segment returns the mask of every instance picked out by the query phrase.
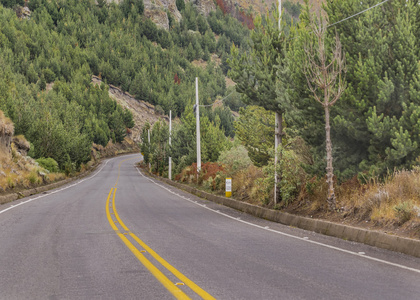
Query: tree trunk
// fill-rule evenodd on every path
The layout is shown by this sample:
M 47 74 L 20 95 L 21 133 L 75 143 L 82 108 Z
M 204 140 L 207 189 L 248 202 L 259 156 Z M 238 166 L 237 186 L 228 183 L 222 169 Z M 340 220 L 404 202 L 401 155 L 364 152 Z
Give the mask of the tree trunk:
M 332 146 L 330 134 L 330 122 L 329 107 L 328 105 L 324 105 L 325 115 L 325 120 L 326 142 L 327 164 L 326 170 L 327 174 L 328 194 L 327 201 L 329 210 L 335 210 L 336 204 L 336 199 L 334 191 L 333 173 L 332 154 Z

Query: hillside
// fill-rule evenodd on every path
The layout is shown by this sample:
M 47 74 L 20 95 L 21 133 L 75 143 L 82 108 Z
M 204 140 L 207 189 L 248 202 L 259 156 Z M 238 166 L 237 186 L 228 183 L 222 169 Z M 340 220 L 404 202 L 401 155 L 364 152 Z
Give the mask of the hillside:
M 156 110 L 155 106 L 149 103 L 142 100 L 138 100 L 134 97 L 128 93 L 123 91 L 119 88 L 113 85 L 109 85 L 109 93 L 110 97 L 114 99 L 120 105 L 125 108 L 130 110 L 133 116 L 134 126 L 130 130 L 129 136 L 133 139 L 134 142 L 140 143 L 142 130 L 146 123 L 153 124 L 159 120 L 163 119 L 169 123 L 169 118 L 167 115 L 163 115 Z M 92 84 L 101 86 L 102 81 L 98 76 L 92 76 Z
M 278 0 L 230 0 L 234 5 L 239 7 L 245 11 L 250 12 L 254 15 L 258 13 L 259 14 L 265 14 L 272 9 L 273 6 L 277 8 L 278 6 Z M 287 10 L 288 4 L 285 3 L 287 2 L 294 4 L 300 3 L 302 5 L 304 4 L 304 0 L 282 0 L 282 8 Z M 309 0 L 309 3 L 316 11 L 319 10 L 323 1 L 317 0 Z
M 15 124 L 15 133 L 24 135 L 32 145 L 34 158 L 51 157 L 57 161 L 61 170 L 71 165 L 76 169 L 90 160 L 90 150 L 92 143 L 105 147 L 111 140 L 113 144 L 122 142 L 127 134 L 139 142 L 141 129 L 146 122 L 152 123 L 172 110 L 173 117 L 180 117 L 195 99 L 194 81 L 197 76 L 201 82 L 200 97 L 204 104 L 212 103 L 218 97 L 223 97 L 226 92 L 225 74 L 228 70 L 226 60 L 232 41 L 240 45 L 248 33 L 247 29 L 230 17 L 210 12 L 205 13 L 205 0 L 198 6 L 183 2 L 180 22 L 168 11 L 165 15 L 171 24 L 170 31 L 160 28 L 151 21 L 152 17 L 148 15 L 149 3 L 143 5 L 141 1 L 100 2 L 58 1 L 28 1 L 31 17 L 21 14 L 13 2 L 1 1 L 4 5 L 9 5 L 15 9 L 0 6 L 0 91 L 0 108 Z M 206 68 L 196 67 L 193 63 L 196 59 L 208 62 Z M 216 55 L 222 64 L 211 63 L 211 57 Z M 102 83 L 91 85 L 91 76 Z M 159 2 L 164 6 L 171 6 L 175 2 Z M 217 117 L 209 111 L 211 120 Z M 224 125 L 234 127 L 230 121 Z
M 18 191 L 22 189 L 26 189 L 33 188 L 37 186 L 64 178 L 64 174 L 51 173 L 40 165 L 33 159 L 27 155 L 28 150 L 30 150 L 30 145 L 23 136 L 14 136 L 14 126 L 11 120 L 3 115 L 4 114 L 0 109 L 0 195 L 8 192 L 13 189 Z

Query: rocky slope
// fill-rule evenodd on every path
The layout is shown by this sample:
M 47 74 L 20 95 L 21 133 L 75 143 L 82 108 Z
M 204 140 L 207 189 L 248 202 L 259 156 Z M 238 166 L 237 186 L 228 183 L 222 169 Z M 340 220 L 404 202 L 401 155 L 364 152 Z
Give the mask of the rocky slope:
M 162 28 L 169 29 L 169 21 L 167 16 L 167 12 L 170 12 L 174 18 L 178 21 L 181 19 L 181 14 L 176 6 L 176 0 L 144 0 L 144 15 L 152 20 L 157 25 Z M 207 15 L 211 12 L 210 11 L 215 9 L 216 7 L 213 0 L 186 0 L 186 2 L 192 2 L 198 9 L 202 14 Z M 107 2 L 115 2 L 119 3 L 123 0 L 107 0 Z
M 128 109 L 132 112 L 135 125 L 131 130 L 131 132 L 129 135 L 134 142 L 140 142 L 141 134 L 143 127 L 146 123 L 153 124 L 160 119 L 162 119 L 169 123 L 169 117 L 166 115 L 162 115 L 156 112 L 154 105 L 151 104 L 144 101 L 135 99 L 133 96 L 117 87 L 109 84 L 109 95 L 114 99 L 122 106 Z M 92 84 L 101 84 L 101 79 L 96 76 L 92 76 Z

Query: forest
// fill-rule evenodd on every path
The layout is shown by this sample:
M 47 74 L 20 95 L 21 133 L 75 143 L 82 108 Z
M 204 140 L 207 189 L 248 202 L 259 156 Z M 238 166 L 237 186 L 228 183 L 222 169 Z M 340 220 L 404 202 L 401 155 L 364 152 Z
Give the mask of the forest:
M 176 120 L 169 145 L 169 126 L 164 121 L 144 126 L 142 138 L 142 151 L 153 172 L 167 177 L 169 155 L 174 163 L 174 174 L 178 180 L 198 183 L 213 191 L 223 191 L 225 176 L 234 177 L 233 190 L 239 199 L 260 203 L 273 207 L 275 112 L 282 116 L 282 128 L 277 173 L 280 174 L 280 206 L 286 206 L 294 200 L 326 195 L 325 174 L 332 171 L 331 182 L 338 187 L 337 195 L 348 182 L 357 182 L 357 186 L 374 181 L 385 182 L 390 175 L 403 170 L 416 171 L 420 161 L 420 6 L 417 0 L 391 0 L 383 2 L 350 0 L 325 2 L 321 19 L 317 18 L 307 1 L 303 6 L 284 0 L 280 29 L 278 25 L 279 16 L 275 8 L 266 15 L 253 17 L 246 12 L 231 12 L 224 1 L 217 1 L 218 8 L 207 16 L 200 15 L 191 3 L 175 1 L 183 17 L 178 23 L 168 11 L 170 30 L 161 29 L 144 16 L 144 6 L 142 0 L 125 0 L 118 4 L 101 1 L 60 1 L 32 0 L 27 4 L 32 12 L 30 19 L 18 18 L 14 10 L 22 1 L 3 1 L 0 10 L 0 67 L 0 108 L 15 124 L 17 134 L 24 134 L 33 146 L 31 156 L 55 158 L 62 169 L 69 161 L 77 166 L 89 160 L 89 150 L 92 142 L 104 145 L 110 140 L 121 141 L 133 123 L 131 114 L 108 97 L 107 84 L 119 86 L 137 98 L 150 102 L 162 113 L 171 112 Z M 322 60 L 334 67 L 337 61 L 331 50 L 338 42 L 343 66 L 335 78 L 344 87 L 334 103 L 325 105 L 316 101 L 329 93 L 322 84 L 318 90 L 309 79 L 308 56 L 314 66 Z M 195 77 L 199 79 L 202 160 L 204 164 L 200 177 L 196 177 L 195 101 Z M 326 29 L 323 38 L 325 58 L 310 52 L 321 44 L 313 32 L 318 20 Z M 100 76 L 105 83 L 99 87 L 91 84 L 91 75 Z M 226 86 L 226 76 L 236 82 L 234 87 Z M 329 155 L 333 166 L 326 168 Z M 330 117 L 326 125 L 326 106 Z M 152 139 L 148 143 L 148 129 Z
M 347 0 L 338 2 L 326 2 L 324 6 L 325 15 L 317 18 L 309 5 L 299 6 L 299 21 L 287 23 L 288 18 L 282 18 L 280 30 L 277 23 L 279 17 L 274 9 L 268 16 L 258 16 L 253 19 L 254 27 L 241 45 L 233 44 L 228 60 L 228 75 L 236 84 L 234 98 L 240 97 L 239 116 L 234 123 L 235 140 L 221 148 L 218 159 L 205 155 L 203 168 L 198 177 L 194 157 L 194 116 L 183 115 L 182 124 L 191 124 L 188 131 L 174 131 L 173 138 L 182 140 L 177 134 L 191 133 L 190 142 L 170 147 L 163 138 L 161 144 L 155 139 L 143 149 L 147 152 L 162 149 L 166 156 L 172 155 L 176 162 L 176 180 L 200 185 L 206 189 L 220 193 L 224 191 L 224 178 L 233 177 L 233 194 L 238 199 L 277 208 L 285 208 L 295 200 L 312 211 L 324 210 L 329 188 L 325 182 L 326 174 L 331 170 L 330 183 L 336 187 L 338 202 L 328 208 L 349 215 L 358 213 L 362 219 L 371 217 L 378 222 L 385 218 L 402 224 L 414 216 L 420 200 L 417 190 L 420 158 L 419 142 L 420 106 L 420 6 L 418 1 L 393 0 L 384 2 Z M 337 56 L 341 59 L 340 73 L 336 73 L 333 81 L 341 84 L 339 97 L 332 102 L 320 105 L 316 100 L 334 93 L 321 85 L 314 87 L 308 76 L 308 61 L 315 65 L 323 62 L 337 68 Z M 275 113 L 281 113 L 283 130 L 276 173 L 274 162 Z M 320 41 L 313 34 L 318 20 L 323 26 L 323 57 L 309 50 L 319 49 Z M 280 195 L 278 205 L 273 200 L 274 175 L 280 174 Z M 167 166 L 152 164 L 152 169 L 162 175 L 167 176 Z M 327 165 L 328 143 L 330 147 L 331 166 Z M 205 147 L 215 147 L 213 143 L 204 141 Z M 326 125 L 326 106 L 329 114 Z M 331 49 L 339 49 L 336 56 Z M 207 135 L 202 127 L 202 137 Z M 185 149 L 184 155 L 178 149 Z M 152 152 L 149 158 L 154 161 Z
M 223 15 L 220 11 L 212 12 L 206 20 L 192 5 L 177 0 L 183 17 L 181 22 L 175 22 L 168 11 L 171 29 L 167 31 L 159 28 L 149 19 L 143 16 L 144 6 L 141 0 L 125 0 L 119 4 L 102 1 L 60 1 L 33 0 L 27 3 L 31 13 L 30 19 L 18 17 L 18 9 L 25 1 L 2 1 L 0 8 L 0 108 L 15 124 L 15 133 L 24 135 L 32 145 L 30 155 L 36 158 L 49 157 L 57 161 L 61 169 L 72 163 L 76 168 L 90 160 L 90 149 L 92 142 L 105 146 L 109 140 L 120 143 L 126 134 L 126 129 L 134 126 L 131 112 L 118 105 L 108 96 L 107 83 L 119 86 L 137 98 L 155 104 L 157 112 L 168 113 L 170 109 L 174 116 L 181 117 L 193 101 L 195 76 L 200 79 L 200 99 L 207 105 L 226 93 L 225 75 L 228 70 L 226 59 L 233 41 L 239 46 L 249 30 L 232 17 Z M 222 133 L 233 136 L 233 119 L 228 109 L 222 107 L 215 111 L 208 110 L 207 116 L 210 123 Z M 100 76 L 105 84 L 95 86 L 91 84 L 91 75 Z M 205 68 L 196 67 L 190 62 L 201 59 L 208 62 Z M 223 62 L 220 66 L 210 60 L 210 55 L 215 55 Z

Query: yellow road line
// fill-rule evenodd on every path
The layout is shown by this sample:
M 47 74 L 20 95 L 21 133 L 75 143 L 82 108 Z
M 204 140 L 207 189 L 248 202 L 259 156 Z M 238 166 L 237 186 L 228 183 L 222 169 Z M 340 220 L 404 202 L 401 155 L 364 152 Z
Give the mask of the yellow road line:
M 215 300 L 211 295 L 202 289 L 196 284 L 185 276 L 161 257 L 141 240 L 136 235 L 132 233 L 120 218 L 117 212 L 115 204 L 115 197 L 117 189 L 117 185 L 120 177 L 120 167 L 123 162 L 134 159 L 133 157 L 120 162 L 118 166 L 118 176 L 114 188 L 111 189 L 107 199 L 106 210 L 108 220 L 111 226 L 126 245 L 139 260 L 177 299 L 191 299 L 183 292 L 146 258 L 142 253 L 147 251 L 150 255 L 164 267 L 180 280 L 198 295 L 204 299 Z M 128 233 L 144 250 L 140 251 L 129 241 L 125 235 Z M 116 221 L 112 220 L 111 214 L 109 210 L 110 206 L 110 200 L 112 194 L 112 208 Z M 121 233 L 115 223 L 117 223 L 124 229 L 125 233 Z
M 106 212 L 108 220 L 111 226 L 116 232 L 121 239 L 130 250 L 136 257 L 155 277 L 159 282 L 177 299 L 184 300 L 191 299 L 181 290 L 172 282 L 156 267 L 142 254 L 122 233 L 120 233 L 117 227 L 111 217 L 109 210 L 109 202 L 113 189 L 111 188 L 110 192 L 107 199 L 106 206 Z M 114 189 L 113 205 L 114 205 L 115 193 L 116 189 Z
M 127 227 L 120 218 L 115 207 L 115 197 L 116 189 L 114 189 L 113 200 L 113 211 L 117 220 L 124 230 L 128 232 L 131 237 L 142 247 L 154 258 L 163 266 L 179 279 L 183 282 L 197 294 L 204 299 L 216 299 L 202 289 L 196 284 L 185 276 L 161 257 L 134 234 L 130 232 Z

